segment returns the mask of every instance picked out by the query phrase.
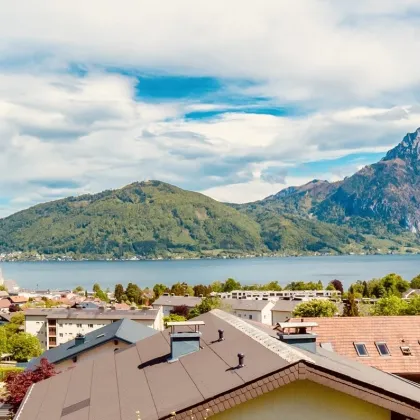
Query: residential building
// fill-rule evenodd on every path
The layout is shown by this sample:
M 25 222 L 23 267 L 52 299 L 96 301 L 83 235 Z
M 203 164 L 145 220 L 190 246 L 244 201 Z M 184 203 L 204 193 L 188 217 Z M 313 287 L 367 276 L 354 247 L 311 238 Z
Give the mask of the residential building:
M 85 361 L 95 358 L 104 353 L 117 351 L 123 349 L 140 340 L 158 333 L 155 329 L 151 328 L 126 318 L 124 318 L 84 335 L 77 336 L 73 339 L 56 347 L 46 351 L 40 357 L 31 360 L 27 366 L 27 369 L 33 369 L 39 365 L 41 359 L 45 358 L 56 366 L 56 371 L 63 371 Z
M 274 306 L 275 302 L 272 301 L 260 300 L 232 299 L 224 299 L 222 304 L 222 308 L 238 317 L 259 322 L 264 324 L 271 325 L 272 321 L 272 316 L 271 311 Z
M 167 294 L 161 296 L 152 304 L 153 308 L 157 308 L 162 307 L 163 312 L 164 316 L 168 316 L 175 307 L 180 306 L 185 306 L 191 309 L 202 302 L 202 298 L 198 297 L 188 296 L 174 296 Z
M 231 292 L 212 293 L 212 295 L 218 296 L 224 299 L 239 299 L 262 300 L 274 300 L 286 298 L 327 298 L 332 299 L 341 297 L 341 292 L 334 290 L 293 290 L 271 291 L 247 290 L 235 290 Z
M 9 308 L 11 304 L 10 300 L 6 298 L 2 298 L 4 299 L 0 299 L 0 312 L 5 313 L 9 313 Z
M 28 298 L 23 296 L 9 296 L 8 299 L 12 305 L 13 304 L 19 306 L 21 306 L 27 303 L 28 303 Z
M 30 388 L 14 420 L 83 420 L 90 419 L 129 420 L 188 419 L 249 420 L 253 419 L 276 420 L 280 418 L 290 420 L 363 420 L 395 420 L 420 419 L 420 389 L 416 384 L 340 356 L 335 353 L 316 346 L 316 336 L 306 331 L 313 323 L 302 328 L 302 323 L 293 328 L 290 323 L 279 335 L 269 327 L 258 328 L 245 320 L 216 309 L 189 322 L 171 325 L 170 329 L 140 341 L 124 350 L 107 353 L 61 374 L 36 384 Z
M 366 316 L 362 317 L 307 318 L 303 318 L 305 322 L 315 321 L 318 325 L 314 331 L 317 335 L 317 341 L 319 346 L 329 349 L 338 354 L 353 360 L 420 383 L 420 316 Z M 298 320 L 292 319 L 292 322 Z
M 163 330 L 163 315 L 160 309 L 137 310 L 123 311 L 104 309 L 77 309 L 54 308 L 50 309 L 29 309 L 25 311 L 25 331 L 39 338 L 42 348 L 46 350 L 64 343 L 75 338 L 78 333 L 83 335 L 123 318 L 127 318 L 151 328 L 158 330 Z
M 284 322 L 291 318 L 292 318 L 292 314 L 297 305 L 301 304 L 303 300 L 294 300 L 278 299 L 275 304 L 271 310 L 272 314 L 272 320 L 270 324 L 275 325 L 278 323 Z

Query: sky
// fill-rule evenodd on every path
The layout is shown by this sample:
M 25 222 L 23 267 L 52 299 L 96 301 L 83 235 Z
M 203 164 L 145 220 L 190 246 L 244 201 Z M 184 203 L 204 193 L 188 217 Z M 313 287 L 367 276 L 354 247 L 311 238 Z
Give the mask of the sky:
M 247 202 L 258 200 L 289 186 L 302 184 L 314 179 L 338 180 L 379 159 L 408 133 L 420 127 L 420 72 L 418 67 L 420 46 L 420 0 L 264 0 L 260 1 L 184 0 L 159 1 L 129 0 L 0 0 L 0 218 L 35 204 L 60 198 L 121 187 L 133 182 L 156 179 L 206 194 L 220 201 Z

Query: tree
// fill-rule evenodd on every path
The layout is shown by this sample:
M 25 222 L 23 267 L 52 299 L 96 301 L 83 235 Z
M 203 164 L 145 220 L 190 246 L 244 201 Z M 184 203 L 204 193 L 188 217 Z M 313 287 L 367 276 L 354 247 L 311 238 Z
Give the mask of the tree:
M 223 285 L 223 292 L 231 292 L 234 290 L 240 290 L 241 288 L 241 284 L 237 281 L 229 277 Z
M 194 296 L 198 297 L 201 296 L 205 297 L 209 296 L 212 292 L 211 286 L 199 285 L 193 286 Z
M 22 311 L 22 309 L 19 305 L 15 304 L 11 304 L 9 307 L 9 312 L 17 312 Z
M 194 295 L 194 291 L 193 288 L 186 283 L 184 281 L 183 283 L 177 282 L 171 287 L 171 291 L 169 291 L 177 296 L 183 296 L 187 295 L 192 296 Z
M 97 283 L 96 282 L 93 286 L 93 292 L 97 293 L 98 291 L 102 290 L 99 284 Z
M 73 288 L 73 293 L 79 293 L 84 291 L 84 288 L 83 287 L 79 285 L 80 286 L 77 286 L 74 290 Z
M 142 302 L 142 292 L 140 288 L 135 284 L 131 283 L 128 283 L 125 293 L 125 294 L 130 302 L 137 304 L 141 304 Z
M 416 295 L 408 301 L 407 300 L 407 304 L 406 315 L 420 315 L 420 295 Z
M 213 292 L 219 293 L 223 292 L 223 283 L 222 283 L 219 281 L 214 281 L 210 286 Z
M 336 290 L 332 284 L 330 283 L 329 283 L 326 288 L 326 290 L 330 291 L 334 291 Z
M 334 287 L 334 289 L 338 291 L 342 293 L 343 295 L 344 291 L 343 285 L 341 281 L 337 279 L 335 279 L 329 283 Z
M 155 284 L 154 288 L 153 286 L 153 291 L 156 299 L 160 297 L 167 290 L 167 286 L 166 286 L 163 284 Z
M 170 314 L 169 316 L 165 316 L 164 319 L 163 318 L 165 328 L 167 327 L 167 323 L 170 322 L 182 322 L 187 320 L 187 318 L 183 316 L 175 314 Z
M 371 310 L 371 315 L 376 316 L 394 316 L 403 315 L 407 313 L 408 307 L 408 303 L 397 296 L 390 295 L 392 296 L 387 296 L 380 299 L 374 304 Z
M 124 294 L 124 289 L 122 285 L 123 284 L 116 284 L 114 292 L 114 296 L 115 298 L 118 303 L 121 303 L 121 299 Z
M 261 290 L 272 291 L 281 291 L 282 289 L 282 288 L 278 283 L 278 281 L 272 281 L 262 286 Z
M 40 344 L 38 338 L 28 333 L 21 332 L 10 337 L 8 345 L 9 351 L 14 359 L 18 362 L 26 362 L 32 358 L 40 356 L 42 352 Z
M 32 370 L 26 370 L 22 372 L 12 372 L 7 375 L 5 379 L 6 396 L 3 403 L 11 405 L 10 413 L 15 416 L 28 390 L 32 385 L 45 379 L 47 379 L 57 374 L 53 365 L 44 357 L 40 362 L 39 366 Z
M 108 302 L 109 300 L 108 296 L 107 295 L 103 290 L 100 290 L 95 293 L 95 297 L 99 299 L 104 302 Z
M 8 346 L 7 333 L 5 327 L 0 327 L 0 354 L 4 354 L 8 352 Z
M 418 275 L 412 279 L 410 283 L 410 287 L 414 289 L 420 289 L 420 274 Z
M 336 305 L 332 302 L 328 300 L 321 300 L 315 299 L 310 301 L 302 303 L 296 306 L 295 310 L 293 312 L 293 316 L 298 317 L 331 317 L 337 314 L 338 309 Z
M 343 316 L 348 317 L 354 317 L 359 316 L 359 308 L 355 298 L 355 294 L 349 294 L 347 300 L 347 302 L 345 302 L 343 312 Z
M 5 285 L 4 284 L 0 284 L 0 291 L 6 291 L 7 292 L 8 291 Z
M 391 273 L 381 279 L 381 282 L 387 294 L 390 295 L 401 296 L 405 291 L 409 289 L 410 283 L 406 281 L 400 276 L 394 273 Z
M 363 289 L 362 296 L 368 298 L 370 297 L 370 293 L 368 285 L 366 281 L 364 281 L 363 284 Z
M 189 314 L 189 318 L 193 318 L 200 315 L 208 312 L 214 309 L 219 308 L 221 307 L 222 303 L 220 298 L 218 297 L 209 297 L 204 299 L 203 299 L 201 303 L 197 305 L 192 309 L 190 310 Z
M 182 316 L 187 319 L 190 311 L 189 308 L 185 305 L 180 305 L 178 306 L 174 306 L 174 307 L 170 312 L 170 314 Z

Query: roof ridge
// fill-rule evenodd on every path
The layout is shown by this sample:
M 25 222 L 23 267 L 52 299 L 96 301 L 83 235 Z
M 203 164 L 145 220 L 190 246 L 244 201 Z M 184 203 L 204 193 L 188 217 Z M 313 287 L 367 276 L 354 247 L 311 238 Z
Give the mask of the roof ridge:
M 213 309 L 211 313 L 245 334 L 252 339 L 290 363 L 294 363 L 303 360 L 305 360 L 316 365 L 315 361 L 305 354 L 297 349 L 280 341 L 237 317 L 219 309 Z

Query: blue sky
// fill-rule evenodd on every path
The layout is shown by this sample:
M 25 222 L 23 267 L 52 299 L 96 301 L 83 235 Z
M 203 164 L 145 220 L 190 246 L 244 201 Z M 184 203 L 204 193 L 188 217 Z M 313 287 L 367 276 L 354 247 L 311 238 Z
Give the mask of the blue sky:
M 420 2 L 416 0 L 356 0 L 350 3 L 327 0 L 268 0 L 263 3 L 215 0 L 211 2 L 175 1 L 168 3 L 163 11 L 159 5 L 141 0 L 103 1 L 81 1 L 23 0 L 18 4 L 3 1 L 0 19 L 0 153 L 0 217 L 43 201 L 120 187 L 134 181 L 158 179 L 207 194 L 221 201 L 245 202 L 260 199 L 289 186 L 303 184 L 315 178 L 336 181 L 379 159 L 405 135 L 420 126 L 420 74 L 415 64 L 415 53 L 420 47 Z

